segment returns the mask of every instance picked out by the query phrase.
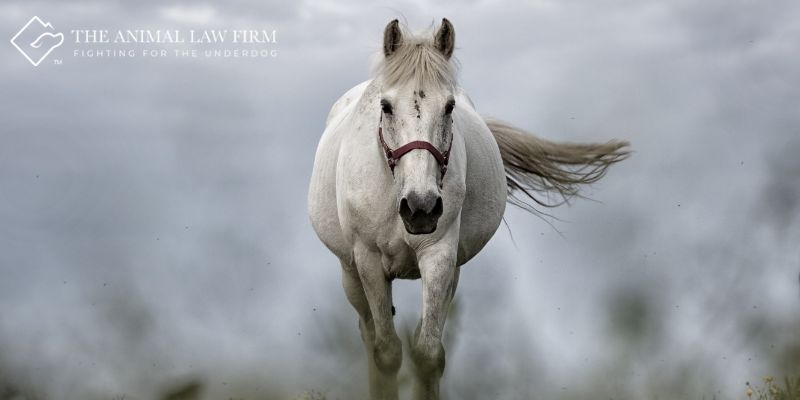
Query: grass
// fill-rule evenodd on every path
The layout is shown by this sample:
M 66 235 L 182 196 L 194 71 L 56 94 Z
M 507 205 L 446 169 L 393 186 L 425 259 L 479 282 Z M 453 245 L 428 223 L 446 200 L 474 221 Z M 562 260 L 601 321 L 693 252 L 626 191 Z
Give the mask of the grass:
M 326 400 L 326 396 L 323 393 L 313 390 L 304 393 L 300 396 L 293 399 L 294 400 Z
M 772 376 L 763 377 L 764 387 L 753 387 L 748 382 L 745 393 L 749 399 L 762 400 L 800 400 L 800 376 L 793 378 L 785 377 L 781 384 L 777 383 Z
M 800 376 L 792 378 L 786 376 L 780 384 L 776 382 L 774 378 L 766 375 L 763 379 L 763 386 L 753 386 L 748 382 L 746 386 L 745 394 L 748 400 L 800 400 Z M 309 391 L 291 400 L 326 400 L 325 395 L 317 391 Z

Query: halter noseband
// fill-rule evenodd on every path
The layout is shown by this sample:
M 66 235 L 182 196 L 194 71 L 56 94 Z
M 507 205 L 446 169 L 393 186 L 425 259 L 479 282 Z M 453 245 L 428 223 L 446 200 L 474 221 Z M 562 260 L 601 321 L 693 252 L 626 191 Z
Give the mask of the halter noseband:
M 378 136 L 387 160 L 387 163 L 393 175 L 394 173 L 394 168 L 403 156 L 413 150 L 418 149 L 426 150 L 432 154 L 439 164 L 441 173 L 443 178 L 446 172 L 453 140 L 451 137 L 447 151 L 441 152 L 432 144 L 426 141 L 413 141 L 405 144 L 395 149 L 391 149 L 386 142 L 382 134 L 383 119 L 381 115 L 378 131 Z

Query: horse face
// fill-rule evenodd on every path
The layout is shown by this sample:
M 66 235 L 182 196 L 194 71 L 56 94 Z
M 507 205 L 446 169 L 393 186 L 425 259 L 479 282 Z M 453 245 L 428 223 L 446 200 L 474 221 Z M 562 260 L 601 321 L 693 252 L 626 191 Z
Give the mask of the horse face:
M 443 212 L 442 186 L 453 136 L 452 127 L 453 123 L 452 114 L 455 104 L 453 93 L 455 84 L 450 59 L 453 53 L 455 36 L 452 24 L 444 18 L 441 25 L 431 37 L 406 37 L 397 20 L 391 21 L 384 30 L 383 47 L 384 58 L 380 78 L 382 85 L 380 101 L 383 128 L 384 146 L 394 177 L 398 195 L 397 208 L 407 231 L 412 234 L 427 234 L 436 231 L 438 221 Z M 392 156 L 390 149 L 397 150 L 407 144 L 411 146 L 399 151 L 399 155 Z
M 420 88 L 415 85 L 383 91 L 380 101 L 384 136 L 388 146 L 395 149 L 412 142 L 427 142 L 441 153 L 446 155 L 453 139 L 453 122 L 452 115 L 455 105 L 452 91 L 444 88 Z M 407 231 L 412 234 L 429 234 L 436 230 L 438 221 L 443 212 L 442 187 L 446 166 L 430 151 L 423 149 L 414 149 L 405 154 L 398 160 L 393 172 L 398 195 L 397 205 L 399 214 Z

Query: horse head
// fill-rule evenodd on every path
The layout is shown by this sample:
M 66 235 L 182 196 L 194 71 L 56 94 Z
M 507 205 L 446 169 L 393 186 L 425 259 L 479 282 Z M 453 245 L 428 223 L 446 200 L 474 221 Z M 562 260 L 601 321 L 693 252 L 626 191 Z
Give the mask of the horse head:
M 433 35 L 418 36 L 405 34 L 396 19 L 392 21 L 385 27 L 383 42 L 383 59 L 379 65 L 378 78 L 380 85 L 380 118 L 379 137 L 388 166 L 393 175 L 398 194 L 397 208 L 406 229 L 410 234 L 427 234 L 436 231 L 438 221 L 443 212 L 442 190 L 453 140 L 453 112 L 456 106 L 454 96 L 456 85 L 454 68 L 451 62 L 454 46 L 455 33 L 452 24 L 444 18 L 441 25 Z

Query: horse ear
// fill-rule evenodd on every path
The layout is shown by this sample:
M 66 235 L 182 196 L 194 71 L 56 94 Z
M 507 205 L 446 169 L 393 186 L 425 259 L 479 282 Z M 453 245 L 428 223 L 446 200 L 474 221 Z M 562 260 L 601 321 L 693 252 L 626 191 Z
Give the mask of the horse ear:
M 384 31 L 383 47 L 384 55 L 388 57 L 394 53 L 399 47 L 403 43 L 402 33 L 399 26 L 399 22 L 396 18 L 388 23 Z
M 453 26 L 447 18 L 443 18 L 442 23 L 435 35 L 434 42 L 435 47 L 448 59 L 452 56 L 454 50 L 455 38 L 455 34 Z

